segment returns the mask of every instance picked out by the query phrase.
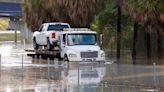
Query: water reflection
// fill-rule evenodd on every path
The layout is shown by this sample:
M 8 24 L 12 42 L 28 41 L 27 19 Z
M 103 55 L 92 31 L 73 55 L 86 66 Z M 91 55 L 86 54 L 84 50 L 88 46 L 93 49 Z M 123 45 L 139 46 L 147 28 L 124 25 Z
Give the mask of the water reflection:
M 77 63 L 71 62 L 66 64 L 62 64 L 56 63 L 58 61 L 50 60 L 50 65 L 49 66 L 47 60 L 43 60 L 35 59 L 33 61 L 34 66 L 25 67 L 23 73 L 20 71 L 23 70 L 19 67 L 15 68 L 15 67 L 6 68 L 8 69 L 3 68 L 1 74 L 1 79 L 0 83 L 1 83 L 0 87 L 0 92 L 2 91 L 9 92 L 6 90 L 10 90 L 10 92 L 18 92 L 18 90 L 22 90 L 24 92 L 78 92 L 79 89 L 79 92 L 96 92 L 96 89 L 106 73 L 105 72 L 105 66 L 104 64 L 94 63 Z M 79 76 L 79 86 L 78 88 L 78 77 Z M 78 71 L 80 72 L 78 76 Z M 78 70 L 78 68 L 79 65 L 79 70 Z M 45 66 L 40 66 L 43 65 Z
M 163 92 L 164 76 L 164 71 L 163 73 L 164 66 L 158 66 L 156 67 L 157 71 L 155 75 L 154 74 L 153 66 L 128 65 L 124 64 L 116 64 L 106 65 L 102 63 L 78 63 L 72 62 L 65 64 L 59 64 L 55 62 L 54 64 L 54 60 L 50 60 L 51 64 L 49 66 L 47 60 L 35 60 L 37 61 L 33 61 L 33 66 L 25 67 L 23 70 L 23 74 L 21 67 L 4 67 L 2 68 L 0 84 L 0 92 L 6 92 L 9 90 L 12 92 L 21 92 L 19 91 L 28 92 L 81 92 L 144 92 L 148 90 L 153 90 L 156 92 L 158 89 L 158 92 Z M 155 79 L 154 80 L 154 75 L 157 78 Z
M 66 78 L 68 87 L 67 89 L 71 90 L 68 92 L 78 92 L 78 87 L 79 89 L 79 92 L 96 92 L 96 87 L 97 89 L 98 85 L 101 81 L 105 75 L 106 73 L 105 74 L 106 69 L 105 71 L 105 66 L 103 65 L 99 65 L 99 63 L 89 63 L 91 64 L 84 63 L 80 63 L 79 66 L 79 75 L 78 74 L 78 69 L 77 71 L 76 67 L 72 68 L 72 69 L 70 68 L 68 76 Z M 73 65 L 73 63 L 71 64 L 70 62 L 71 66 L 78 66 L 78 65 Z M 78 75 L 79 77 L 79 88 L 78 86 Z

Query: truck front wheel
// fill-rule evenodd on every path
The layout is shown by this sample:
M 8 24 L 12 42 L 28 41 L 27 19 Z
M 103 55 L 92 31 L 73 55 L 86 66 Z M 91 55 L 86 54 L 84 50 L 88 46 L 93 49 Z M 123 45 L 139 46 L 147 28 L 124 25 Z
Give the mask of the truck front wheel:
M 69 65 L 69 60 L 66 54 L 63 59 L 63 62 L 66 68 L 67 67 L 68 69 Z
M 63 59 L 64 62 L 68 61 L 69 63 L 69 60 L 66 54 Z
M 37 43 L 35 37 L 33 40 L 33 46 L 36 51 L 39 47 L 39 45 Z

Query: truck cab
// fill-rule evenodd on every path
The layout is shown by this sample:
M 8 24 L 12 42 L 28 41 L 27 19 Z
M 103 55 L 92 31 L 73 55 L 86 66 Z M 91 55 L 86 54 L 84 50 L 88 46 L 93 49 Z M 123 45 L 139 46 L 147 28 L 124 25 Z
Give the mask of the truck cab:
M 63 57 L 64 61 L 105 61 L 105 54 L 103 50 L 101 50 L 99 44 L 98 46 L 97 33 L 94 31 L 89 30 L 91 29 L 77 28 L 73 28 L 69 29 L 66 29 L 61 33 L 60 38 L 60 55 L 62 59 Z

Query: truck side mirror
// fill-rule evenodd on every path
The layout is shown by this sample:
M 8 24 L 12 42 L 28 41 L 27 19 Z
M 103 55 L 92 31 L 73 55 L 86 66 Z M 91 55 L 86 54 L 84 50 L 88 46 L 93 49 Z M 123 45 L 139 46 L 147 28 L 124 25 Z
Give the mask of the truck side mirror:
M 103 43 L 103 34 L 100 34 L 100 45 L 104 44 Z

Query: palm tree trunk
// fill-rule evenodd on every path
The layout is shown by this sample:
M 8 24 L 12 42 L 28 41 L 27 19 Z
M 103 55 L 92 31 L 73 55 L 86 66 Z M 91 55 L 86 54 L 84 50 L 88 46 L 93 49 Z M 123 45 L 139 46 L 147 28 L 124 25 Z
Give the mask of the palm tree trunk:
M 117 18 L 117 59 L 120 59 L 120 54 L 121 42 L 120 44 L 121 40 L 121 9 L 119 5 L 117 7 L 117 13 L 118 11 Z
M 136 59 L 136 47 L 138 36 L 138 23 L 136 21 L 134 24 L 134 29 L 133 40 L 133 44 L 132 55 L 132 59 Z
M 150 37 L 150 33 L 148 32 L 146 32 L 146 40 L 147 52 L 147 59 L 151 59 L 151 46 L 150 39 L 151 41 Z
M 161 35 L 160 30 L 157 30 L 157 48 L 158 58 L 161 59 L 162 57 L 162 48 L 161 45 L 162 47 Z

